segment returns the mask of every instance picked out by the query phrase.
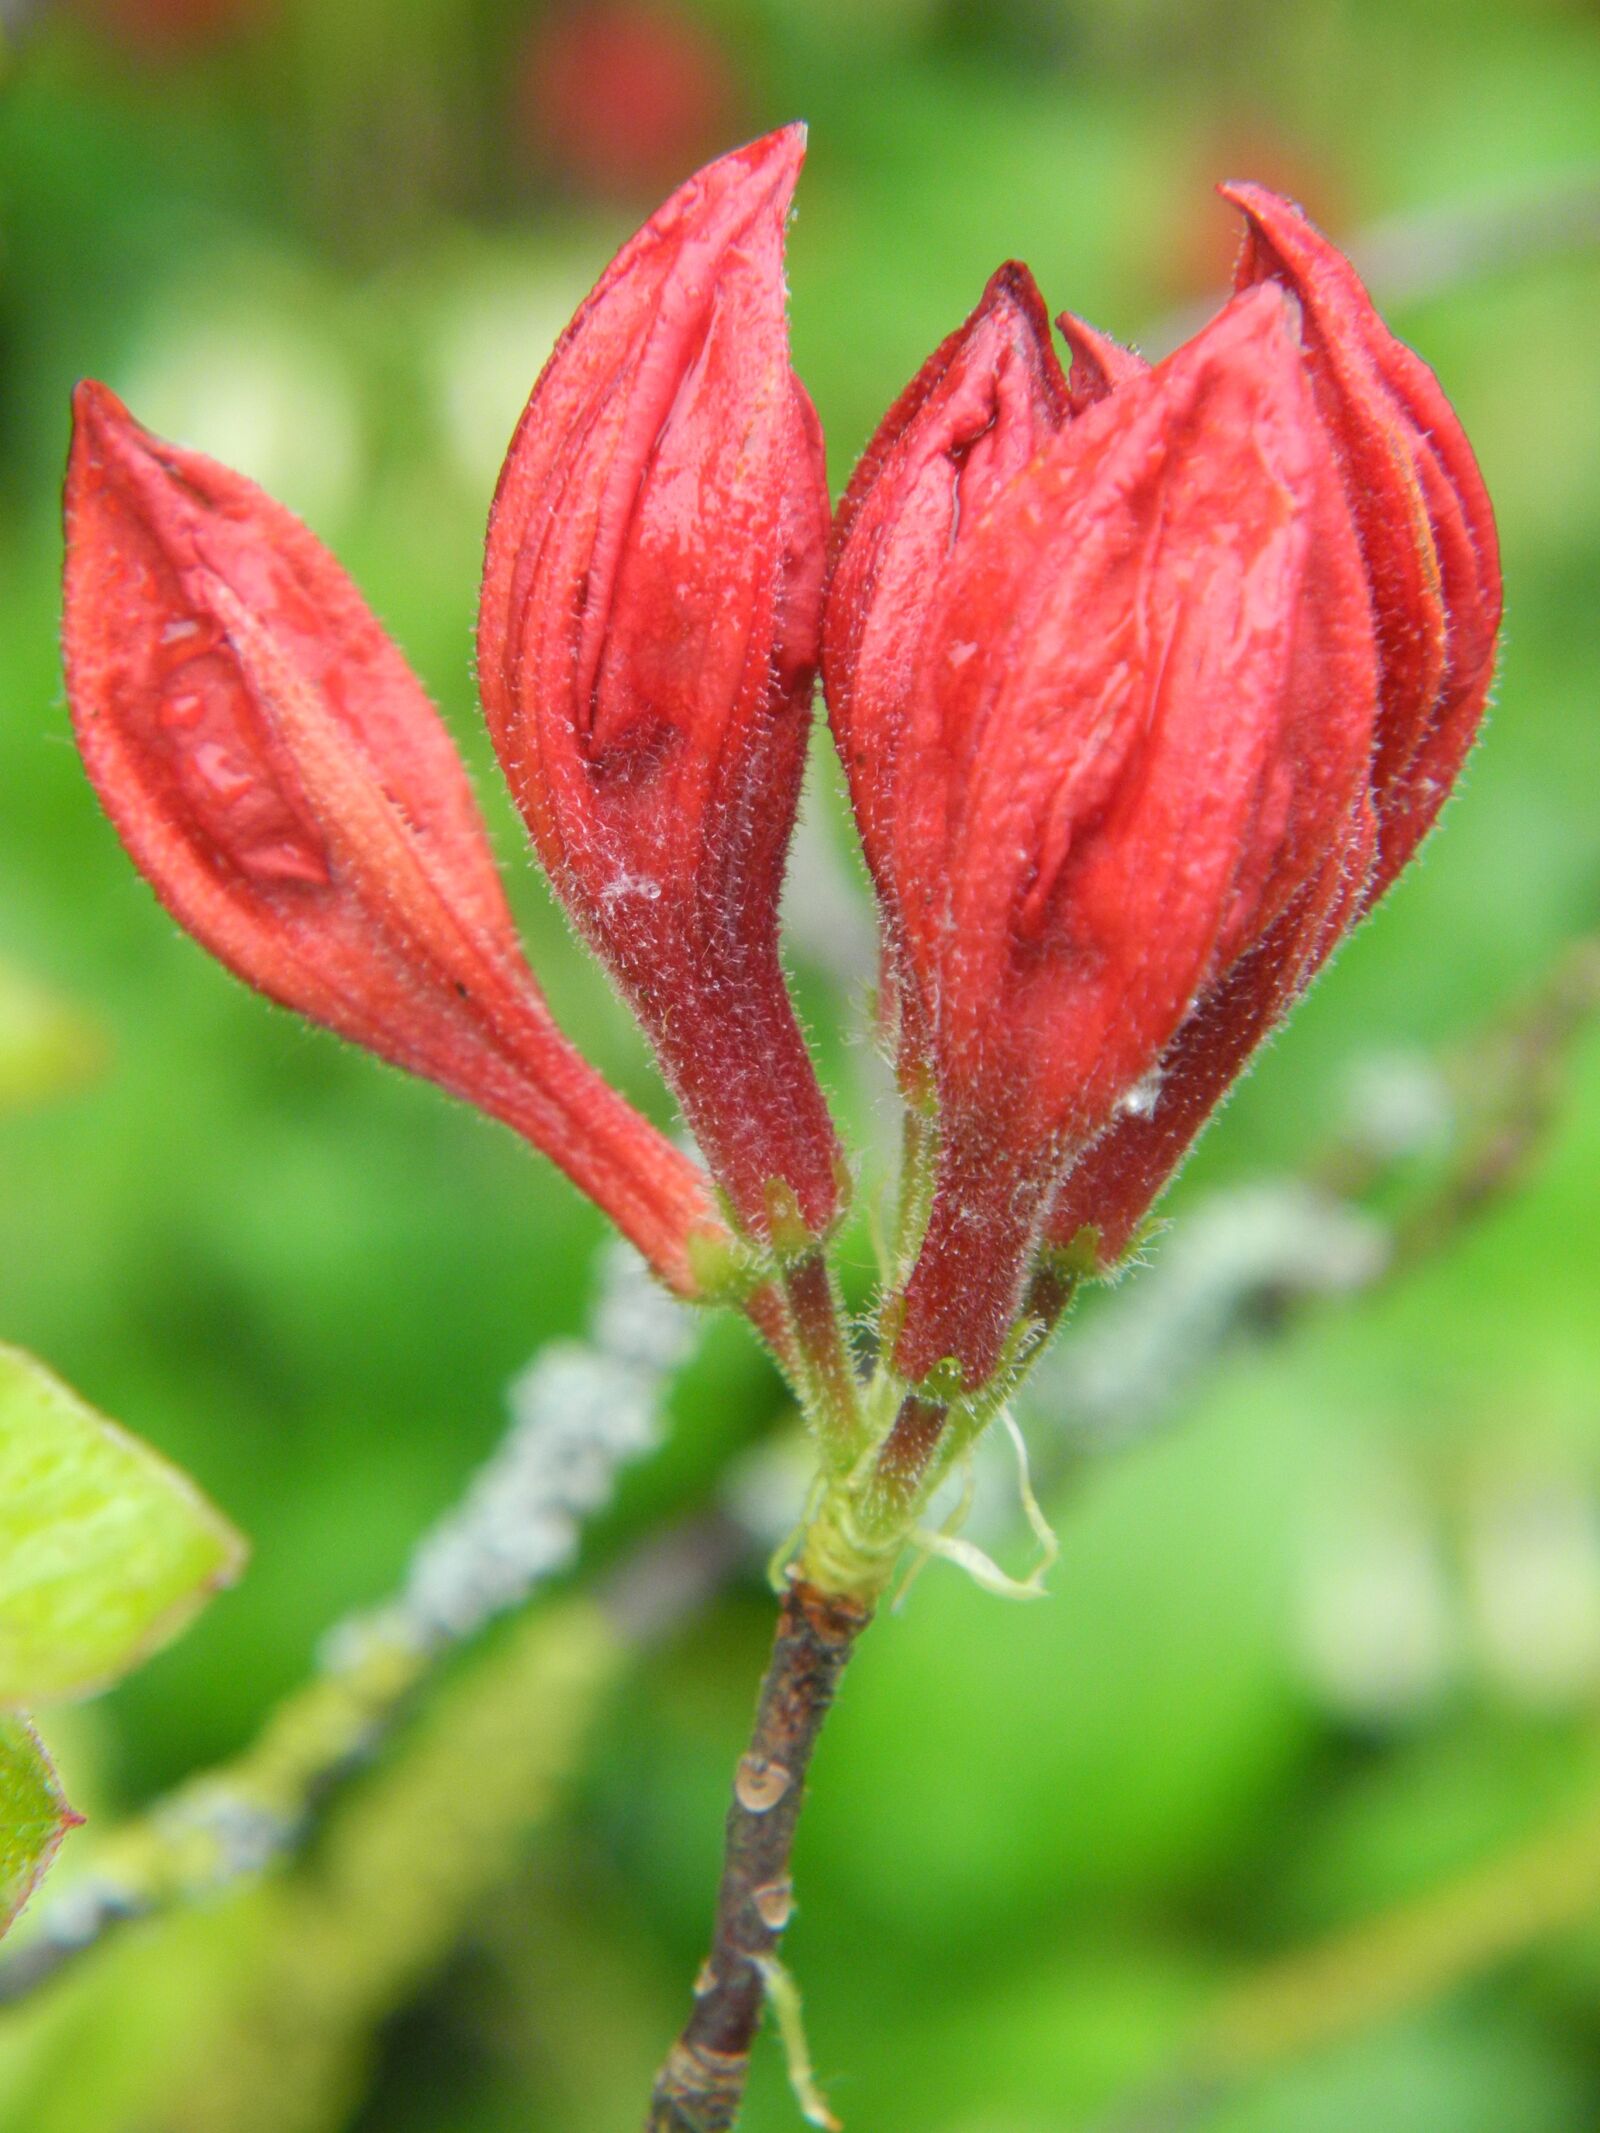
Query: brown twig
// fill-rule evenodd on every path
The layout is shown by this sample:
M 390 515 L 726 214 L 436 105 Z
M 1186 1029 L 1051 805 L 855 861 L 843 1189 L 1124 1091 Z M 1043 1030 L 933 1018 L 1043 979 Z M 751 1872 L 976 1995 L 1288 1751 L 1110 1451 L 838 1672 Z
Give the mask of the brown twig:
M 749 1747 L 738 1765 L 726 1829 L 724 1860 L 711 1951 L 697 1982 L 694 2010 L 657 2076 L 646 2123 L 647 2133 L 723 2133 L 735 2123 L 766 1991 L 765 1964 L 775 1956 L 792 1909 L 791 1853 L 811 1755 L 844 1667 L 872 1612 L 866 1603 L 795 1580 L 786 1590 Z

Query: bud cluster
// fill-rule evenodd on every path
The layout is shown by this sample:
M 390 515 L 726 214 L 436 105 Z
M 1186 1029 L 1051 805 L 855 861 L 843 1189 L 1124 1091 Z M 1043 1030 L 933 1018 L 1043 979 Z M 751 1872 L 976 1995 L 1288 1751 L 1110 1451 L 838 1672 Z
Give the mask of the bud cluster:
M 561 338 L 516 429 L 491 513 L 477 640 L 482 702 L 501 765 L 552 884 L 644 1030 L 705 1160 L 704 1173 L 598 1077 L 556 1028 L 522 955 L 464 771 L 413 674 L 332 557 L 286 512 L 237 474 L 148 436 L 102 386 L 81 387 L 67 493 L 66 671 L 83 760 L 133 858 L 181 924 L 258 989 L 508 1121 L 594 1198 L 680 1294 L 728 1293 L 727 1271 L 800 1383 L 836 1473 L 933 1474 L 945 1418 L 977 1415 L 1083 1275 L 1115 1267 L 1206 1119 L 1329 954 L 1402 869 L 1443 805 L 1476 733 L 1492 677 L 1501 601 L 1493 517 L 1468 443 L 1430 371 L 1384 327 L 1350 265 L 1291 204 L 1253 185 L 1222 188 L 1246 222 L 1234 293 L 1193 338 L 1154 366 L 1068 315 L 1065 366 L 1028 270 L 1007 264 L 891 408 L 832 513 L 818 421 L 788 356 L 782 243 L 804 137 L 794 126 L 724 157 L 687 182 L 621 251 Z M 777 913 L 819 672 L 880 912 L 883 1019 L 914 1131 L 909 1245 L 881 1307 L 877 1376 L 861 1390 L 824 1259 L 848 1175 L 782 970 Z

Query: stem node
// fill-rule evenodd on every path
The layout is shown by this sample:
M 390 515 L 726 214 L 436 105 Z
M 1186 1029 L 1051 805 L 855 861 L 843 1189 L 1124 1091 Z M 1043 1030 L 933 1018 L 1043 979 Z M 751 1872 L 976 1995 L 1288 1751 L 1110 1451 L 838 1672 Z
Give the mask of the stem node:
M 744 2088 L 749 2055 L 768 1990 L 768 1977 L 793 1907 L 790 1860 L 810 1756 L 845 1665 L 872 1612 L 869 1602 L 794 1578 L 783 1595 L 772 1657 L 764 1680 L 749 1748 L 738 1766 L 727 1823 L 723 1869 L 711 1949 L 688 2022 L 657 2076 L 645 2133 L 725 2133 L 734 2123 Z

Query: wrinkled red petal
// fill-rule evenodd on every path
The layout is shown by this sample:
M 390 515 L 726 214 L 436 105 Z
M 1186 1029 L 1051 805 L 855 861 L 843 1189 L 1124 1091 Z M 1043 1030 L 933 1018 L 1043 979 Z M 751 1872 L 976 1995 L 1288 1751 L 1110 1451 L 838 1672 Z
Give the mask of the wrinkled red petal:
M 334 560 L 301 524 L 247 480 L 145 433 L 104 386 L 80 385 L 67 487 L 66 664 L 75 728 L 88 773 L 131 855 L 174 916 L 221 960 L 261 991 L 505 1119 L 559 1163 L 681 1288 L 692 1288 L 685 1248 L 691 1229 L 717 1225 L 694 1169 L 592 1072 L 555 1029 L 521 953 L 467 779 L 446 732 L 407 665 Z
M 1069 400 L 1071 413 L 1077 416 L 1145 373 L 1149 367 L 1141 356 L 1071 312 L 1062 312 L 1055 321 L 1071 352 L 1072 360 L 1069 376 Z
M 823 640 L 823 675 L 832 730 L 845 770 L 885 929 L 885 984 L 900 989 L 895 881 L 890 855 L 899 745 L 928 615 L 949 557 L 979 523 L 986 506 L 1060 427 L 1066 415 L 1066 385 L 1052 345 L 1046 309 L 1025 267 L 1010 262 L 995 273 L 970 318 L 941 344 L 884 419 L 855 471 L 835 517 Z M 912 1001 L 903 1001 L 908 1074 L 921 1060 L 920 1021 Z
M 769 1180 L 785 1180 L 811 1228 L 824 1228 L 838 1205 L 838 1148 L 777 960 L 777 901 L 804 761 L 819 627 L 827 503 L 819 426 L 789 366 L 782 266 L 784 220 L 803 154 L 802 129 L 789 128 L 721 159 L 689 181 L 620 253 L 556 347 L 513 439 L 491 515 L 479 629 L 479 674 L 490 733 L 553 883 L 644 1023 L 711 1165 L 748 1226 L 766 1229 Z
M 1220 189 L 1247 217 L 1247 232 L 1235 282 L 1240 289 L 1273 279 L 1294 292 L 1303 307 L 1305 338 L 1318 404 L 1341 457 L 1369 575 L 1380 655 L 1382 703 L 1372 776 L 1380 845 L 1368 902 L 1387 888 L 1432 823 L 1472 743 L 1490 687 L 1501 608 L 1497 538 L 1487 492 L 1459 421 L 1430 369 L 1383 325 L 1352 265 L 1290 203 L 1260 186 L 1233 183 Z
M 1375 823 L 1364 798 L 1351 819 L 1344 846 L 1335 848 L 1321 871 L 1253 948 L 1236 963 L 1186 1020 L 1146 1085 L 1073 1164 L 1057 1190 L 1047 1222 L 1046 1240 L 1060 1250 L 1076 1253 L 1083 1233 L 1092 1231 L 1094 1263 L 1101 1272 L 1113 1270 L 1135 1240 L 1146 1215 L 1223 1099 L 1359 914 L 1373 862 Z
M 1092 1139 L 1160 1058 L 1198 999 L 1301 895 L 1359 806 L 1371 741 L 1375 677 L 1364 578 L 1337 469 L 1309 393 L 1291 307 L 1272 291 L 1239 297 L 1194 341 L 1078 419 L 991 508 L 967 553 L 957 556 L 932 615 L 902 752 L 894 863 L 909 966 L 938 1012 L 933 1034 L 945 1175 L 908 1299 L 898 1359 L 912 1378 L 955 1353 L 971 1378 L 991 1366 L 1026 1272 L 1026 1251 L 974 1265 L 974 1236 L 1028 1234 L 1014 1216 L 1070 1150 Z
M 1330 859 L 1330 888 L 1311 896 L 1207 996 L 1168 1051 L 1156 1080 L 1153 1112 L 1120 1119 L 1079 1159 L 1062 1185 L 1048 1225 L 1050 1241 L 1068 1248 L 1081 1227 L 1096 1230 L 1101 1265 L 1114 1265 L 1218 1102 L 1341 936 L 1390 885 L 1436 817 L 1475 738 L 1492 679 L 1501 603 L 1496 538 L 1490 505 L 1464 432 L 1432 373 L 1380 320 L 1352 267 L 1290 204 L 1259 186 L 1222 187 L 1249 220 L 1236 283 L 1241 290 L 1274 280 L 1290 290 L 1302 306 L 1307 357 L 1319 411 L 1337 450 L 1361 547 L 1376 624 L 1381 694 L 1370 783 L 1374 813 L 1348 854 Z

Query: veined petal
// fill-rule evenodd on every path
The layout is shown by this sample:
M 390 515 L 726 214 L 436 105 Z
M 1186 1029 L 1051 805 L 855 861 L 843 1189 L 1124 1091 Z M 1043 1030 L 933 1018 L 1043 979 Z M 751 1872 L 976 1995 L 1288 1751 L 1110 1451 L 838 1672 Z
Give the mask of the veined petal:
M 479 627 L 479 677 L 493 742 L 553 883 L 643 1023 L 713 1168 L 748 1227 L 766 1229 L 773 1181 L 786 1185 L 808 1227 L 823 1229 L 838 1207 L 839 1150 L 789 999 L 777 953 L 777 900 L 802 774 L 817 656 L 827 505 L 819 427 L 788 362 L 782 229 L 803 153 L 803 131 L 792 127 L 721 159 L 689 181 L 620 253 L 557 346 L 517 427 L 491 514 Z
M 903 748 L 894 863 L 909 967 L 935 1010 L 932 1033 L 948 1190 L 941 1184 L 921 1261 L 908 1289 L 899 1358 L 911 1377 L 956 1353 L 969 1378 L 989 1367 L 1016 1301 L 1048 1180 L 1068 1154 L 1103 1132 L 1120 1102 L 1159 1061 L 1200 997 L 1288 911 L 1348 832 L 1364 792 L 1374 707 L 1373 653 L 1364 578 L 1340 478 L 1308 387 L 1292 304 L 1266 290 L 1237 299 L 1187 347 L 1089 409 L 990 507 L 936 601 Z M 1019 1247 L 979 1310 L 972 1238 L 985 1210 Z
M 1235 281 L 1240 289 L 1273 280 L 1294 292 L 1303 309 L 1305 342 L 1318 404 L 1341 459 L 1371 585 L 1382 675 L 1382 702 L 1372 779 L 1379 820 L 1379 856 L 1367 900 L 1383 894 L 1435 819 L 1474 740 L 1491 684 L 1501 609 L 1498 543 L 1489 499 L 1463 428 L 1430 369 L 1386 328 L 1350 262 L 1290 203 L 1259 185 L 1229 184 L 1220 190 L 1247 217 L 1247 234 Z
M 1084 1228 L 1095 1231 L 1100 1264 L 1114 1265 L 1216 1105 L 1343 935 L 1392 883 L 1436 818 L 1474 741 L 1491 684 L 1501 607 L 1497 544 L 1491 508 L 1466 436 L 1431 371 L 1383 325 L 1350 263 L 1287 202 L 1257 185 L 1228 185 L 1221 190 L 1247 216 L 1248 230 L 1236 280 L 1241 290 L 1276 282 L 1301 304 L 1305 359 L 1321 417 L 1343 476 L 1374 616 L 1380 694 L 1366 801 L 1343 846 L 1330 851 L 1326 886 L 1313 892 L 1201 1000 L 1151 1078 L 1151 1106 L 1118 1118 L 1074 1165 L 1060 1188 L 1048 1225 L 1050 1241 L 1067 1250 Z
M 593 1072 L 556 1029 L 522 955 L 466 775 L 445 730 L 409 668 L 335 560 L 292 515 L 239 475 L 145 433 L 104 386 L 80 385 L 66 495 L 65 655 L 74 726 L 88 773 L 132 857 L 174 916 L 236 974 L 272 997 L 513 1124 L 598 1201 L 675 1286 L 693 1288 L 686 1248 L 692 1230 L 720 1228 L 695 1169 Z
M 970 318 L 943 342 L 886 416 L 856 470 L 835 517 L 823 641 L 823 674 L 834 738 L 844 766 L 883 921 L 887 986 L 900 993 L 899 918 L 891 853 L 899 750 L 928 616 L 948 563 L 990 502 L 1059 429 L 1067 414 L 1066 383 L 1051 343 L 1046 309 L 1025 267 L 1011 262 L 995 273 Z M 901 997 L 903 1068 L 909 1079 L 921 1070 L 923 1049 L 916 1003 Z

